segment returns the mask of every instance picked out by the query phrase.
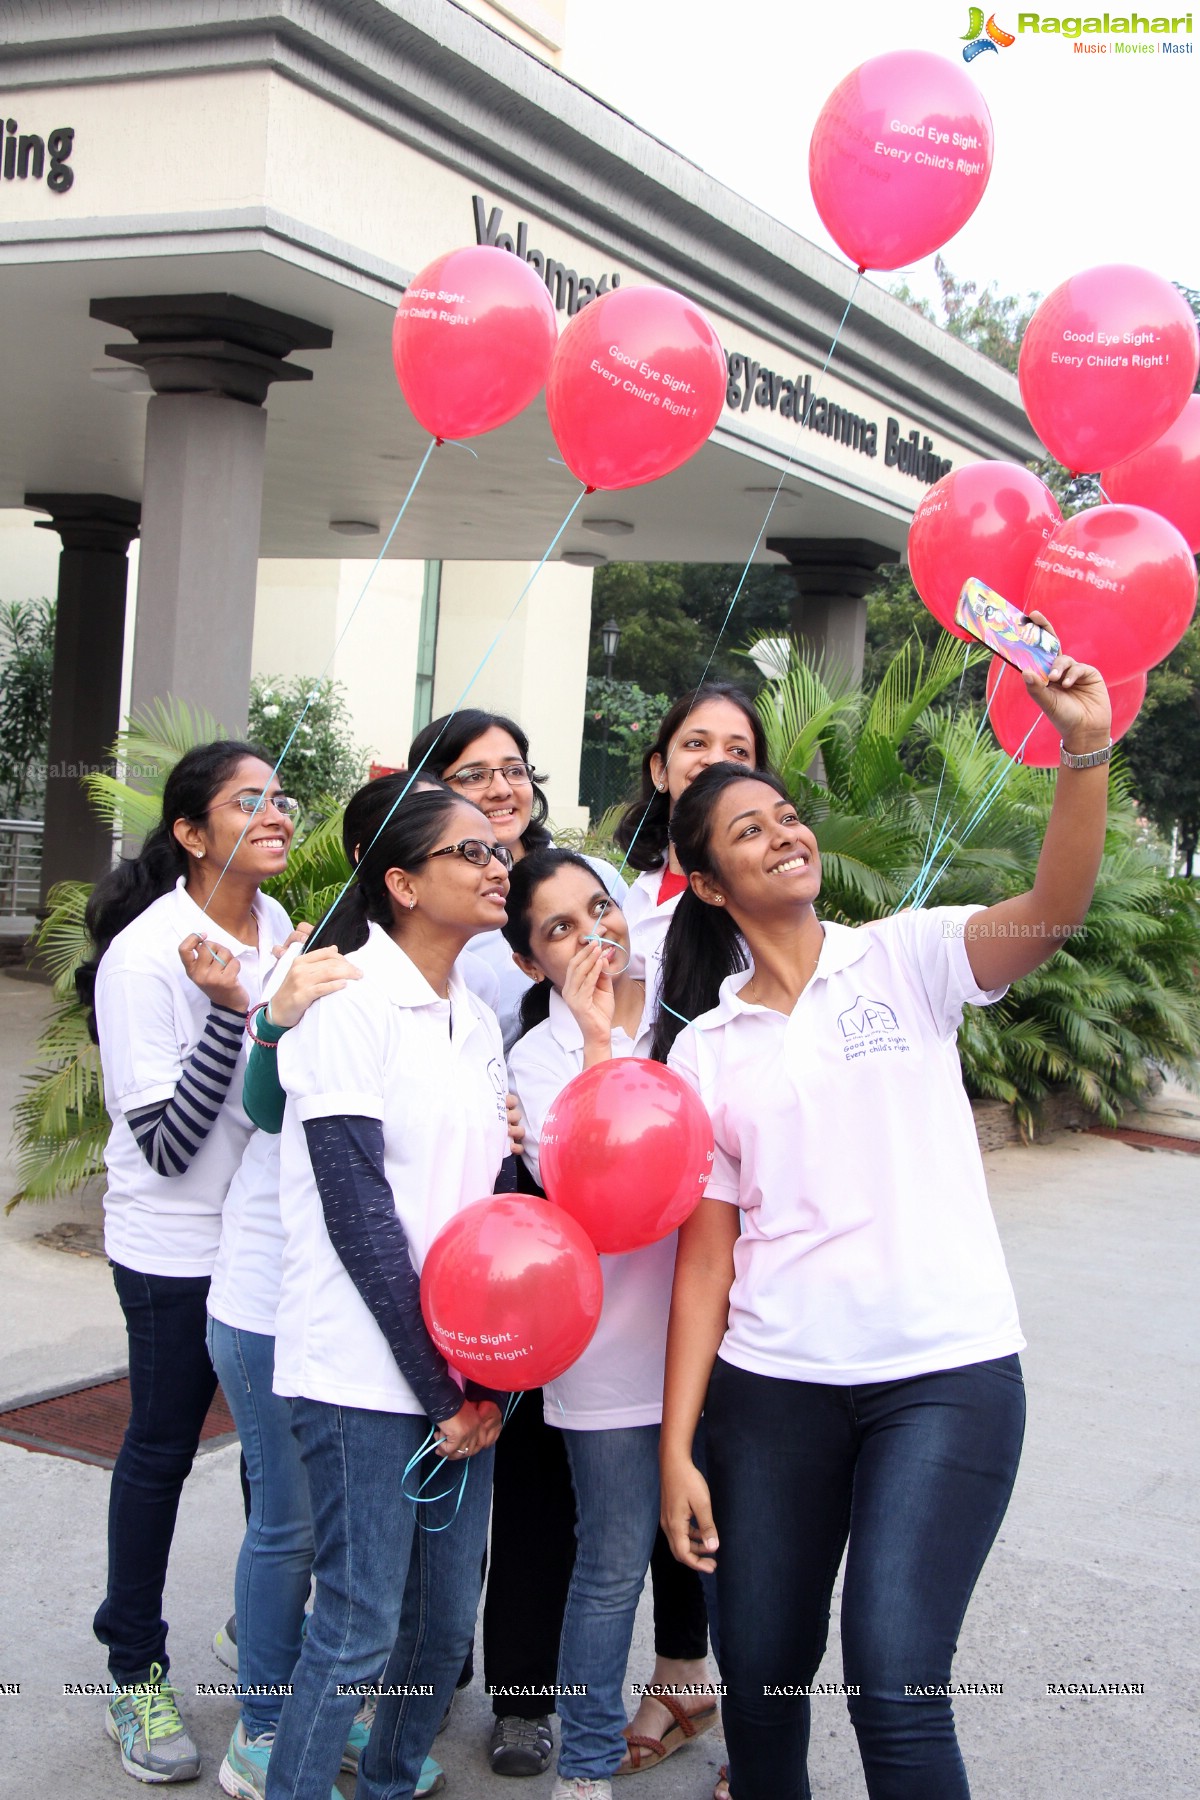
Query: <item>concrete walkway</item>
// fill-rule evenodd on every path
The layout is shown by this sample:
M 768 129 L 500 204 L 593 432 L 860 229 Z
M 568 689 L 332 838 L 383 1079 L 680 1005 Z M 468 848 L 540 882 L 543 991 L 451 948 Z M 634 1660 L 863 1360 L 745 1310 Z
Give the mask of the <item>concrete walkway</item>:
M 964 1696 L 956 1705 L 975 1800 L 1190 1800 L 1200 1789 L 1196 1592 L 1200 1563 L 1197 1270 L 1200 1266 L 1200 1160 L 1184 1152 L 1141 1150 L 1110 1139 L 1069 1135 L 1041 1148 L 1000 1150 L 987 1158 L 989 1181 L 1030 1344 L 1024 1358 L 1031 1413 L 1015 1498 L 967 1619 L 955 1672 L 958 1681 L 1003 1685 L 1003 1693 Z M 20 1693 L 0 1695 L 0 1794 L 64 1793 L 76 1800 L 129 1800 L 134 1792 L 103 1732 L 100 1699 L 63 1695 L 63 1683 L 104 1680 L 104 1658 L 89 1629 L 103 1585 L 107 1473 L 93 1467 L 0 1445 L 0 1524 L 8 1554 L 0 1684 L 20 1683 Z M 22 1209 L 0 1225 L 0 1403 L 111 1372 L 123 1362 L 123 1327 L 105 1261 L 66 1254 L 38 1238 L 63 1222 L 95 1222 L 96 1201 Z M 223 1678 L 209 1641 L 227 1613 L 242 1520 L 235 1449 L 203 1453 L 185 1490 L 167 1594 L 174 1671 L 206 1765 L 195 1793 L 216 1793 L 216 1768 L 237 1713 L 231 1698 L 194 1696 L 194 1684 Z M 491 1777 L 484 1757 L 491 1712 L 477 1685 L 461 1699 L 437 1752 L 449 1775 L 448 1800 L 548 1800 L 551 1775 L 518 1790 Z M 816 1700 L 811 1776 L 817 1800 L 857 1800 L 866 1792 L 842 1700 Z M 715 1732 L 650 1774 L 618 1785 L 616 1800 L 707 1800 L 722 1752 Z M 0 1105 L 6 1109 L 47 1000 L 44 990 L 0 978 Z M 1192 1097 L 1168 1091 L 1146 1129 L 1198 1135 L 1200 1108 Z M 643 1602 L 629 1679 L 647 1679 L 652 1665 L 648 1608 Z M 1132 1684 L 1134 1693 L 1046 1692 L 1050 1684 Z M 821 1678 L 840 1678 L 836 1638 Z M 0 1197 L 12 1192 L 11 1170 L 0 1165 Z

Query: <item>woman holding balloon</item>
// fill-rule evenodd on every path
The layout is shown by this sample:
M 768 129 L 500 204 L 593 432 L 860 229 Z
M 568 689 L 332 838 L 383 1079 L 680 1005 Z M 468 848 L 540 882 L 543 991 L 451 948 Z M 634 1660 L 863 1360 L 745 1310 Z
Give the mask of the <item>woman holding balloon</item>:
M 382 1683 L 375 1724 L 358 1768 L 358 1794 L 368 1800 L 415 1786 L 472 1637 L 490 1495 L 491 1450 L 502 1422 L 494 1397 L 468 1396 L 434 1347 L 421 1317 L 417 1271 L 434 1236 L 462 1207 L 490 1192 L 508 1143 L 503 1055 L 494 1015 L 471 995 L 453 965 L 474 933 L 504 921 L 509 858 L 478 810 L 444 790 L 409 795 L 362 856 L 353 892 L 368 936 L 350 958 L 363 977 L 315 1002 L 279 1045 L 280 1079 L 288 1098 L 281 1147 L 280 1205 L 286 1239 L 276 1326 L 274 1390 L 291 1399 L 292 1424 L 308 1474 L 314 1525 L 316 1600 L 268 1765 L 268 1800 L 328 1800 L 362 1684 Z M 447 1462 L 417 1504 L 407 1504 L 428 1473 L 427 1455 Z
M 848 1700 L 872 1800 L 962 1800 L 969 1794 L 948 1696 L 952 1658 L 968 1600 L 1005 1511 L 1017 1467 L 1024 1422 L 1020 1326 L 990 1208 L 954 1039 L 965 1006 L 999 1000 L 1007 984 L 1034 970 L 1085 917 L 1104 846 L 1110 731 L 1109 698 L 1097 671 L 1060 655 L 1047 682 L 1024 680 L 1063 741 L 1063 767 L 1032 890 L 993 907 L 913 910 L 859 931 L 819 920 L 820 860 L 815 841 L 777 780 L 725 767 L 703 772 L 676 806 L 671 838 L 690 882 L 668 936 L 655 1050 L 701 1093 L 713 1121 L 717 1155 L 705 1197 L 681 1229 L 668 1342 L 661 1449 L 664 1525 L 677 1556 L 691 1568 L 716 1571 L 731 1789 L 737 1800 L 794 1800 L 805 1792 L 803 1698 L 824 1653 L 834 1575 L 847 1548 L 841 1627 Z M 693 1463 L 692 1439 L 703 1410 L 708 1480 Z
M 573 1367 L 544 1389 L 545 1420 L 562 1434 L 578 1510 L 577 1550 L 562 1622 L 558 1667 L 562 1732 L 557 1800 L 571 1800 L 617 1773 L 649 1767 L 715 1723 L 716 1707 L 708 1692 L 706 1616 L 698 1579 L 677 1570 L 669 1594 L 655 1594 L 656 1643 L 661 1652 L 653 1686 L 663 1723 L 651 1735 L 627 1730 L 621 1693 L 636 1609 L 657 1534 L 659 1505 L 657 1448 L 666 1329 L 675 1250 L 674 1232 L 643 1248 L 602 1258 L 605 1301 L 596 1335 Z M 547 1114 L 575 1075 L 615 1058 L 648 1055 L 652 1022 L 643 981 L 626 972 L 629 956 L 627 923 L 588 861 L 570 851 L 550 849 L 532 853 L 513 872 L 505 937 L 532 984 L 521 1009 L 526 1031 L 510 1051 L 511 1073 L 525 1120 L 524 1163 L 540 1181 L 539 1147 Z M 664 1665 L 661 1655 L 664 1630 L 674 1633 L 676 1656 Z

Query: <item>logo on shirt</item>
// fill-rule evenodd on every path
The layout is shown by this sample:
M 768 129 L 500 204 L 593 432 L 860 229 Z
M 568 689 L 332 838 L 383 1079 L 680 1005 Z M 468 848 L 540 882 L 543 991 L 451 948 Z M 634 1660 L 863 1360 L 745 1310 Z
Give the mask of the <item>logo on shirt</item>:
M 887 1003 L 858 995 L 853 1004 L 838 1016 L 837 1024 L 846 1061 L 889 1052 L 907 1052 L 912 1048 L 899 1025 L 894 1009 Z
M 490 1058 L 487 1068 L 487 1074 L 496 1097 L 498 1117 L 507 1124 L 507 1085 L 504 1064 L 495 1058 Z

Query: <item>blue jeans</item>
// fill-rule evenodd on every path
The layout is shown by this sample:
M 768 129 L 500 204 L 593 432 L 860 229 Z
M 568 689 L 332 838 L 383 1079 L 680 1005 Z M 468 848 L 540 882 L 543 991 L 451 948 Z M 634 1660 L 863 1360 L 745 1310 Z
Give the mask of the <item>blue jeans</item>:
M 717 1557 L 725 1731 L 735 1800 L 794 1800 L 805 1792 L 805 1701 L 769 1690 L 813 1683 L 826 1645 L 832 1589 L 844 1548 L 848 1552 L 841 1610 L 843 1673 L 871 1800 L 970 1800 L 948 1694 L 911 1692 L 948 1686 L 961 1622 L 1011 1495 L 1023 1437 L 1025 1405 L 1019 1359 L 1014 1355 L 908 1379 L 846 1388 L 751 1375 L 717 1358 L 704 1406 L 708 1475 L 720 1545 Z
M 417 1509 L 399 1492 L 402 1472 L 431 1429 L 426 1417 L 345 1408 L 301 1398 L 291 1401 L 291 1419 L 308 1479 L 315 1539 L 316 1600 L 268 1766 L 267 1800 L 329 1800 L 351 1723 L 362 1700 L 354 1685 L 381 1683 L 375 1723 L 357 1775 L 356 1800 L 409 1800 L 472 1643 L 489 1513 L 493 1451 L 468 1459 L 466 1484 L 456 1513 L 454 1509 L 463 1467 L 448 1464 L 426 1491 L 451 1497 Z M 412 1492 L 432 1461 L 426 1459 L 406 1484 Z
M 205 1344 L 209 1277 L 173 1277 L 142 1273 L 112 1264 L 114 1282 L 127 1326 L 131 1415 L 111 1479 L 108 1521 L 108 1571 L 106 1595 L 93 1620 L 94 1635 L 109 1648 L 108 1667 L 116 1683 L 147 1681 L 152 1663 L 168 1669 L 167 1622 L 162 1616 L 163 1591 L 182 1487 L 192 1465 L 204 1421 L 217 1386 Z
M 636 1612 L 654 1544 L 660 1507 L 658 1425 L 595 1431 L 563 1430 L 577 1503 L 577 1551 L 565 1608 L 557 1677 L 562 1687 L 584 1686 L 583 1694 L 559 1693 L 557 1704 L 562 1729 L 558 1772 L 563 1779 L 612 1777 L 627 1748 L 621 1734 L 626 1722 L 623 1689 Z
M 208 1350 L 242 1442 L 250 1491 L 250 1511 L 235 1573 L 239 1687 L 280 1687 L 289 1683 L 300 1653 L 303 1618 L 309 1591 L 313 1557 L 313 1537 L 307 1480 L 298 1446 L 290 1428 L 290 1403 L 272 1392 L 275 1337 L 235 1328 L 210 1316 L 208 1323 Z M 284 1695 L 247 1693 L 241 1699 L 241 1718 L 248 1736 L 257 1736 L 277 1727 Z

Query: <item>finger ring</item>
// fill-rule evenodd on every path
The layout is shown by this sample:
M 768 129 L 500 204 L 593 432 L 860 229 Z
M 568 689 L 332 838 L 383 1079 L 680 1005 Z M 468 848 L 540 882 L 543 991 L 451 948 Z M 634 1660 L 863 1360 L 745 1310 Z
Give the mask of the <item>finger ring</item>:
M 197 961 L 199 957 L 199 948 L 193 948 L 191 954 L 193 961 Z
M 462 1446 L 454 1453 L 460 1456 L 464 1456 L 468 1454 L 467 1446 Z

